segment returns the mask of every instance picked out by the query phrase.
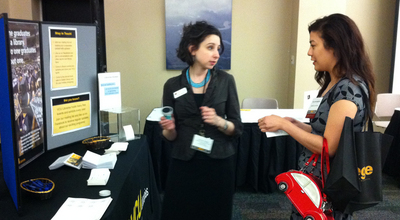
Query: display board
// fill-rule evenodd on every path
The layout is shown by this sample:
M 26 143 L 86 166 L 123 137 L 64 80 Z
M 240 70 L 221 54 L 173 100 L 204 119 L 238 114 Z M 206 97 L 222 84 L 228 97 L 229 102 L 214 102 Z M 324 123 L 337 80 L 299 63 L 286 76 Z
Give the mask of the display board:
M 0 14 L 0 85 L 2 89 L 0 100 L 0 115 L 1 113 L 0 127 L 2 134 L 2 151 L 4 179 L 9 190 L 17 210 L 19 210 L 21 205 L 20 199 L 19 180 L 19 170 L 45 152 L 45 142 L 43 120 L 43 103 L 41 77 L 41 57 L 39 22 L 19 20 L 9 20 L 6 14 Z
M 93 25 L 73 24 L 43 23 L 41 25 L 42 41 L 43 73 L 45 84 L 45 109 L 47 117 L 46 123 L 47 143 L 47 149 L 50 150 L 59 147 L 94 136 L 98 136 L 98 102 L 96 44 L 96 27 Z
M 2 147 L 3 169 L 3 173 L 6 184 L 10 192 L 12 198 L 18 211 L 19 208 L 19 199 L 20 201 L 19 191 L 17 188 L 17 182 L 18 178 L 17 165 L 15 158 L 16 158 L 14 146 L 16 146 L 14 138 L 3 138 L 6 137 L 13 137 L 12 120 L 11 121 L 12 110 L 9 103 L 11 103 L 10 86 L 10 80 L 8 76 L 9 68 L 9 48 L 6 43 L 6 35 L 7 17 L 4 13 L 0 17 L 0 78 L 1 76 L 0 84 L 2 91 L 0 94 L 0 112 L 6 117 L 0 117 L 0 122 L 2 135 Z
M 87 24 L 44 23 L 32 21 L 8 19 L 7 14 L 0 14 L 0 85 L 2 89 L 0 96 L 0 121 L 4 179 L 17 209 L 21 210 L 20 170 L 30 162 L 37 158 L 48 150 L 67 145 L 90 137 L 97 136 L 99 132 L 98 119 L 98 97 L 97 84 L 96 29 L 95 25 Z

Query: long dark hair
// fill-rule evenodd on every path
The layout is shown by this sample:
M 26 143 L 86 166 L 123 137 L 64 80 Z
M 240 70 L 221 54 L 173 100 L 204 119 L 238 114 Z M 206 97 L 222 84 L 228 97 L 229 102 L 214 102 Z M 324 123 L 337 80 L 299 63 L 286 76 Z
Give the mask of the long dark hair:
M 342 14 L 333 14 L 316 20 L 310 24 L 308 29 L 309 33 L 314 32 L 318 32 L 320 36 L 324 41 L 324 47 L 327 49 L 333 49 L 335 57 L 337 58 L 337 62 L 333 69 L 339 78 L 345 77 L 350 79 L 354 84 L 358 84 L 354 78 L 355 74 L 364 80 L 368 87 L 369 93 L 370 110 L 373 112 L 376 100 L 375 85 L 375 78 L 371 62 L 365 48 L 364 42 L 361 34 L 357 26 L 353 20 Z M 314 78 L 321 87 L 320 93 L 326 89 L 331 80 L 329 73 L 320 71 L 317 71 Z
M 177 57 L 190 66 L 194 65 L 194 61 L 190 51 L 189 50 L 189 46 L 193 45 L 195 50 L 199 48 L 199 46 L 204 40 L 207 36 L 211 35 L 215 35 L 219 36 L 220 40 L 220 56 L 224 50 L 224 46 L 222 41 L 222 37 L 220 31 L 215 27 L 209 24 L 205 21 L 198 21 L 193 24 L 191 23 L 184 25 L 183 30 L 182 37 L 178 48 L 177 49 Z

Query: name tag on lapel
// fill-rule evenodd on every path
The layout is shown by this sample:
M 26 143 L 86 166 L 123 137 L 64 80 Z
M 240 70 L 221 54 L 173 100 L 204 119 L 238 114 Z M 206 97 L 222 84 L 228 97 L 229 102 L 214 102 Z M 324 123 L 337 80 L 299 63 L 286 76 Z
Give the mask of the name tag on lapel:
M 183 88 L 174 92 L 173 94 L 175 99 L 176 99 L 183 95 L 187 93 L 187 88 L 185 88 L 187 87 Z

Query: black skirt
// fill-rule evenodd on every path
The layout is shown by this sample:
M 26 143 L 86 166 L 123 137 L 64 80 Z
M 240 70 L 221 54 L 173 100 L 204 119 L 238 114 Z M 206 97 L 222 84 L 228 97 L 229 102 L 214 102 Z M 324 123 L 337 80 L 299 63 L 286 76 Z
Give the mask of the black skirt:
M 164 220 L 214 220 L 231 220 L 235 179 L 234 165 L 235 155 L 224 159 L 214 159 L 210 158 L 205 154 L 201 152 L 196 152 L 195 156 L 189 161 L 184 161 L 176 159 L 172 159 L 167 179 L 166 187 L 163 200 L 161 219 Z

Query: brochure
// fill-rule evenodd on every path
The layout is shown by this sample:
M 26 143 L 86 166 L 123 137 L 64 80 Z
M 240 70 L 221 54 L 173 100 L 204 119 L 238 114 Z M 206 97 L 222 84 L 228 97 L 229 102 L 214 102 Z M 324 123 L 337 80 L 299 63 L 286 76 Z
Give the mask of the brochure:
M 74 168 L 79 169 L 82 167 L 82 156 L 79 155 L 74 153 L 73 153 L 60 157 L 49 166 L 49 169 L 52 170 L 56 169 L 64 165 L 66 165 Z

